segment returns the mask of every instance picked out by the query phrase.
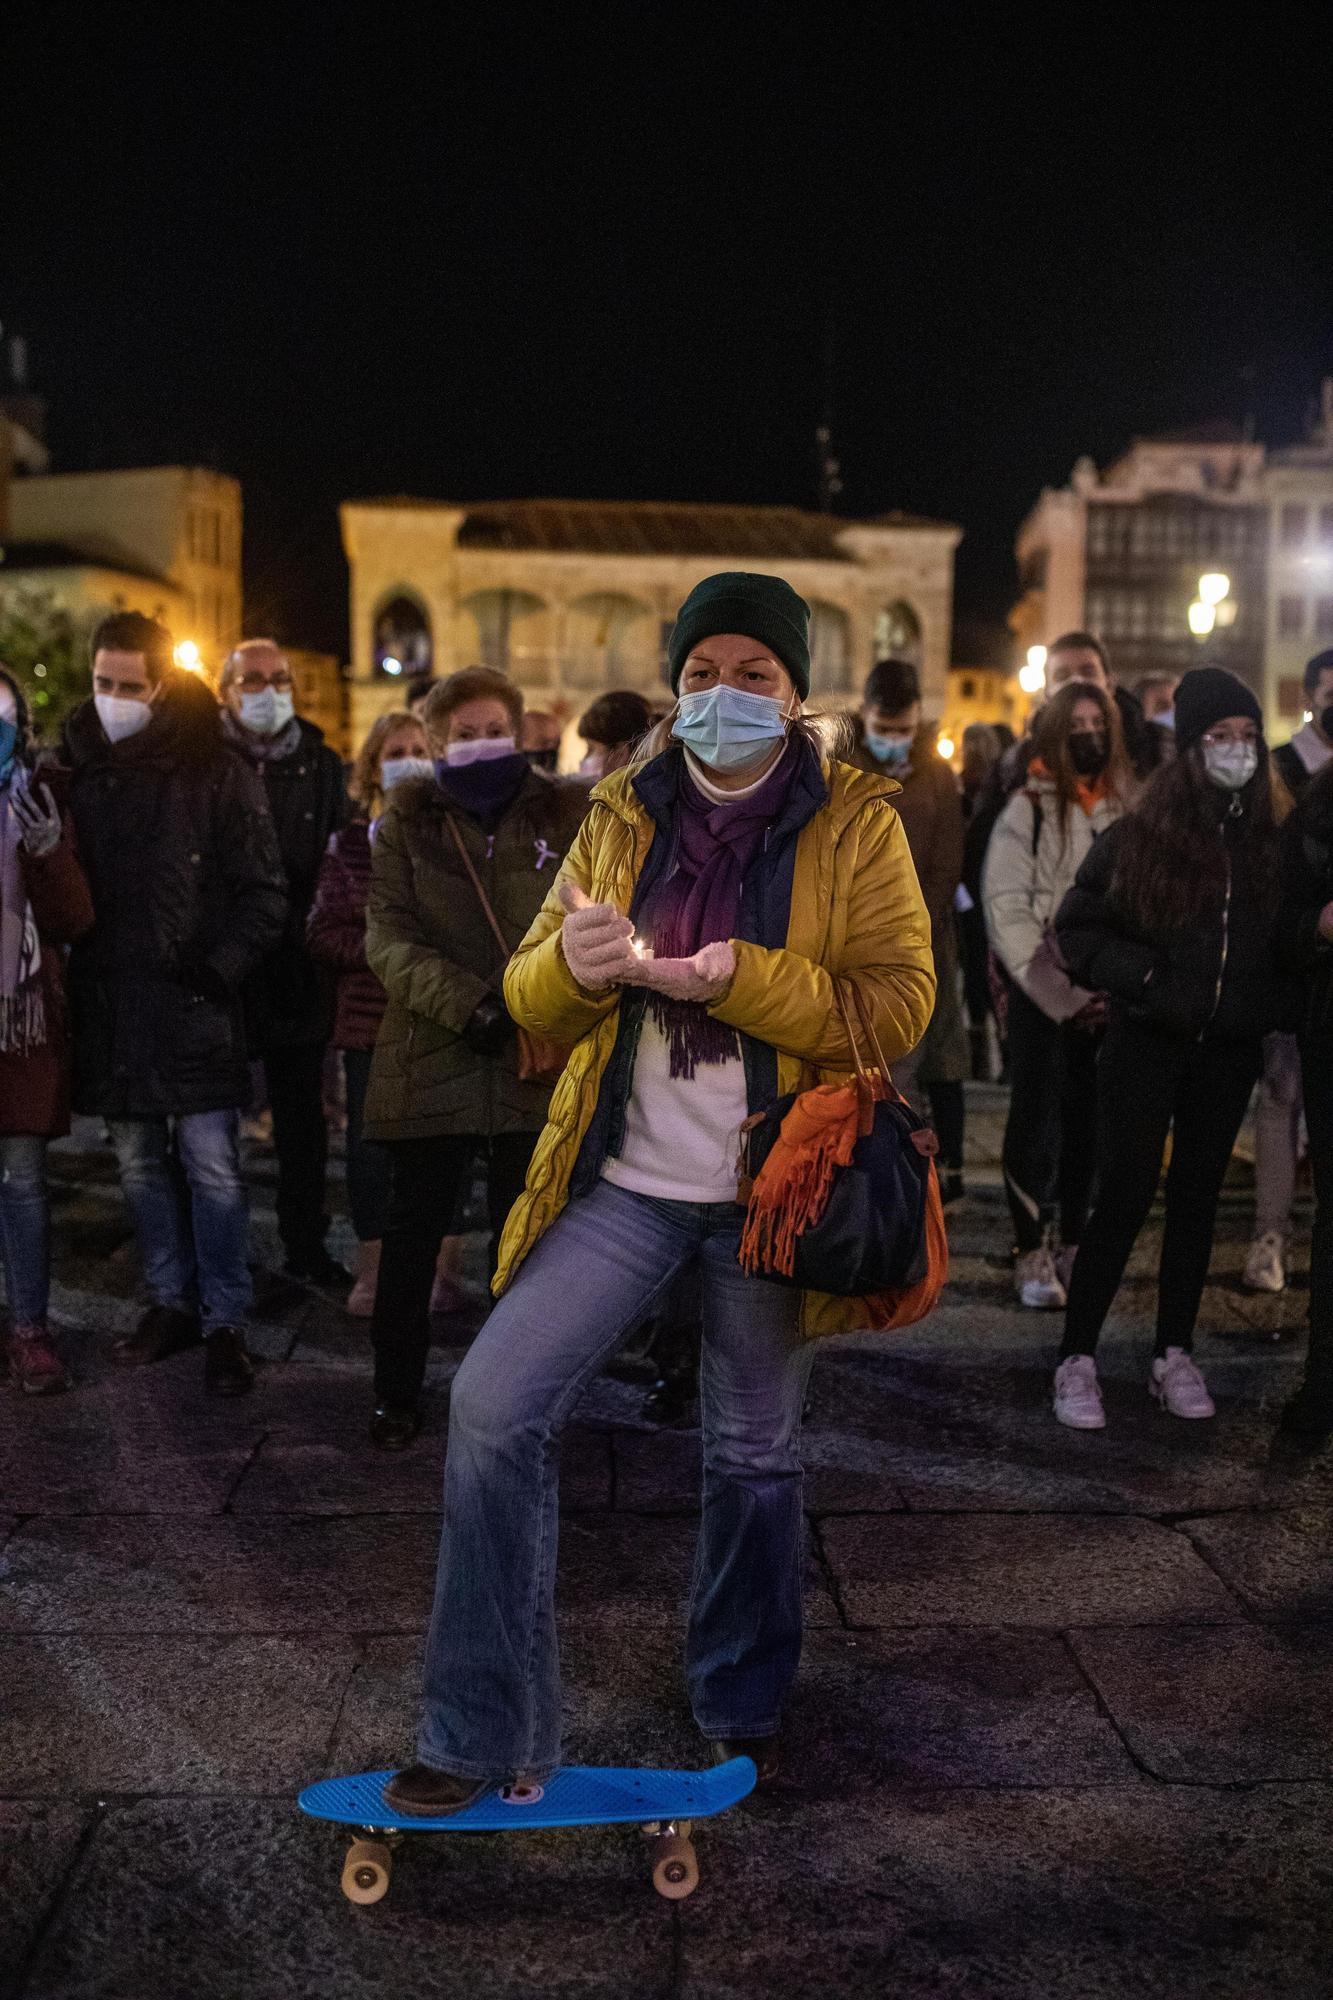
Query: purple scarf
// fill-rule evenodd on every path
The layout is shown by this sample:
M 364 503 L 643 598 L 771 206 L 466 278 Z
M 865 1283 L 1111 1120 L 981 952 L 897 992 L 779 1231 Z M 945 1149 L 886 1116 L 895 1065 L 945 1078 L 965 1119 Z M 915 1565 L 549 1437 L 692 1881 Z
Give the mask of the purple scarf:
M 449 765 L 443 758 L 436 761 L 436 780 L 449 805 L 464 810 L 479 820 L 487 831 L 491 831 L 521 791 L 532 767 L 522 753 L 516 752 L 505 757 L 481 760 L 465 765 Z
M 692 780 L 683 757 L 676 806 L 676 868 L 657 893 L 644 920 L 651 933 L 653 954 L 659 958 L 690 957 L 708 943 L 726 941 L 736 935 L 744 880 L 786 802 L 799 761 L 789 746 L 758 790 L 741 799 L 718 804 L 704 795 Z M 670 1076 L 692 1079 L 698 1065 L 720 1065 L 740 1052 L 736 1031 L 713 1018 L 702 1003 L 682 1001 L 652 992 L 647 1004 L 670 1044 Z

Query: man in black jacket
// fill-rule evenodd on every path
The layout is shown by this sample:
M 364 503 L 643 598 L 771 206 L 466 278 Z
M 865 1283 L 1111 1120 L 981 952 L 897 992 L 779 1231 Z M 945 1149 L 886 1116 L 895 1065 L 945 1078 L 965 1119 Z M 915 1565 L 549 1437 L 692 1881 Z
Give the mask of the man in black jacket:
M 313 960 L 306 945 L 307 920 L 329 838 L 344 822 L 348 812 L 342 763 L 316 726 L 296 716 L 291 664 L 273 640 L 244 641 L 228 658 L 222 674 L 225 731 L 262 780 L 281 855 L 288 893 L 288 916 L 283 934 L 246 982 L 244 997 L 250 1051 L 263 1060 L 278 1169 L 277 1216 L 290 1277 L 347 1291 L 352 1276 L 327 1253 L 325 1202 L 328 1140 L 323 1100 L 323 1065 L 332 1023 L 333 986 L 330 974 Z
M 93 699 L 75 710 L 66 728 L 66 749 L 72 768 L 71 807 L 96 912 L 95 927 L 72 948 L 69 984 L 74 1031 L 74 1106 L 108 1121 L 153 1303 L 133 1333 L 116 1344 L 115 1359 L 129 1365 L 155 1361 L 205 1337 L 205 1386 L 216 1394 L 242 1394 L 253 1382 L 242 1329 L 250 1304 L 247 1201 L 238 1158 L 239 1111 L 250 1093 L 239 988 L 248 973 L 281 932 L 286 902 L 276 844 L 259 784 L 224 742 L 219 708 L 205 684 L 173 668 L 171 634 L 135 612 L 103 620 L 92 640 Z

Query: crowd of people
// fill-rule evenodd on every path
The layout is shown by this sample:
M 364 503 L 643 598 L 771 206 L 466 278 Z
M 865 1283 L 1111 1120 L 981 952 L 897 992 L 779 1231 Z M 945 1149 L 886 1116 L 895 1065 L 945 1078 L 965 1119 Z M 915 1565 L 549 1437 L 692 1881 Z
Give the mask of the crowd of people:
M 149 1303 L 113 1357 L 135 1367 L 199 1345 L 209 1393 L 248 1391 L 252 1267 L 241 1119 L 261 1102 L 271 1119 L 284 1273 L 368 1321 L 374 1353 L 373 1443 L 396 1451 L 416 1437 L 433 1314 L 459 1304 L 459 1249 L 476 1183 L 485 1182 L 491 1277 L 544 1234 L 576 1191 L 582 1271 L 610 1241 L 634 1245 L 636 1299 L 659 1411 L 687 1409 L 698 1390 L 700 1341 L 723 1375 L 719 1234 L 667 1240 L 655 1205 L 735 1206 L 737 1132 L 792 1064 L 828 1038 L 806 1014 L 820 990 L 787 968 L 797 832 L 830 814 L 867 833 L 850 902 L 898 908 L 904 996 L 891 1028 L 895 1084 L 935 1134 L 945 1213 L 964 1201 L 965 1079 L 999 1075 L 1010 1086 L 1002 1165 L 1019 1306 L 1064 1315 L 1052 1411 L 1068 1427 L 1104 1427 L 1095 1348 L 1169 1157 L 1150 1393 L 1181 1419 L 1215 1411 L 1192 1349 L 1223 1179 L 1251 1099 L 1255 1102 L 1256 1218 L 1242 1281 L 1259 1292 L 1285 1286 L 1299 1152 L 1306 1135 L 1316 1195 L 1309 1364 L 1283 1425 L 1318 1441 L 1333 1429 L 1333 837 L 1333 652 L 1308 664 L 1308 721 L 1270 756 L 1252 691 L 1215 666 L 1121 688 L 1095 635 L 1071 631 L 1049 647 L 1046 692 L 1021 739 L 988 724 L 964 732 L 961 780 L 940 756 L 912 664 L 879 661 L 854 716 L 811 718 L 802 601 L 775 580 L 727 575 L 686 601 L 672 643 L 674 706 L 656 714 L 632 691 L 603 693 L 578 723 L 586 753 L 576 775 L 559 777 L 560 721 L 528 710 L 508 676 L 479 666 L 417 686 L 372 728 L 349 769 L 297 709 L 289 661 L 271 639 L 246 639 L 226 659 L 218 691 L 174 666 L 170 634 L 138 613 L 106 618 L 91 639 L 91 691 L 55 744 L 38 744 L 20 678 L 0 667 L 0 1208 L 10 1381 L 32 1394 L 71 1386 L 48 1316 L 50 1232 L 44 1156 L 76 1110 L 100 1121 L 114 1150 Z M 717 910 L 727 911 L 738 958 L 717 992 L 658 993 L 644 967 L 718 945 Z M 355 1271 L 329 1250 L 329 1051 L 337 1051 Z M 552 891 L 613 876 L 618 916 L 599 928 Z M 572 1383 L 603 1336 L 582 1277 L 567 1350 Z M 797 1342 L 776 1421 L 788 1454 L 802 1376 Z M 731 781 L 779 745 L 783 786 Z M 679 949 L 642 952 L 645 904 Z M 682 1079 L 707 1065 L 709 1089 L 678 1103 Z

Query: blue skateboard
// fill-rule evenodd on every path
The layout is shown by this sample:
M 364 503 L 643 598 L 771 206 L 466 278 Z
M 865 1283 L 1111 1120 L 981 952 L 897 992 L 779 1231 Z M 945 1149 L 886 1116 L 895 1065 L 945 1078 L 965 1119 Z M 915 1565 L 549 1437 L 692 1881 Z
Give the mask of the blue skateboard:
M 407 1832 L 486 1833 L 617 1824 L 638 1824 L 648 1840 L 652 1880 L 659 1894 L 674 1901 L 688 1896 L 698 1884 L 699 1871 L 691 1836 L 692 1822 L 724 1812 L 748 1795 L 756 1784 L 756 1767 L 749 1757 L 739 1757 L 705 1771 L 570 1766 L 559 1769 L 542 1785 L 513 1785 L 491 1789 L 460 1812 L 437 1818 L 395 1815 L 383 1800 L 383 1785 L 394 1773 L 386 1770 L 324 1780 L 306 1788 L 299 1796 L 299 1807 L 311 1817 L 356 1827 L 360 1836 L 350 1845 L 340 1880 L 345 1895 L 356 1904 L 373 1904 L 388 1892 L 393 1849 Z

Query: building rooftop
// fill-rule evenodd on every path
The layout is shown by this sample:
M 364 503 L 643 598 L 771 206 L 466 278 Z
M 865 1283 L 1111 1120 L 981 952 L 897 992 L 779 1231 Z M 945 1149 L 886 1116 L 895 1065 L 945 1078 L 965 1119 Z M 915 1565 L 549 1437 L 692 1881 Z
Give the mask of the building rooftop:
M 7 574 L 58 569 L 88 569 L 109 571 L 172 588 L 171 581 L 160 573 L 126 561 L 114 554 L 101 555 L 57 541 L 28 541 L 6 538 L 0 545 L 0 582 Z
M 799 559 L 848 563 L 856 559 L 840 540 L 843 530 L 859 527 L 917 530 L 948 529 L 952 524 L 899 511 L 859 521 L 795 508 L 713 504 L 542 499 L 478 503 L 466 507 L 458 538 L 459 547 L 598 554 L 688 556 L 712 553 L 771 560 Z M 428 509 L 445 504 L 403 495 L 353 502 L 369 507 Z

